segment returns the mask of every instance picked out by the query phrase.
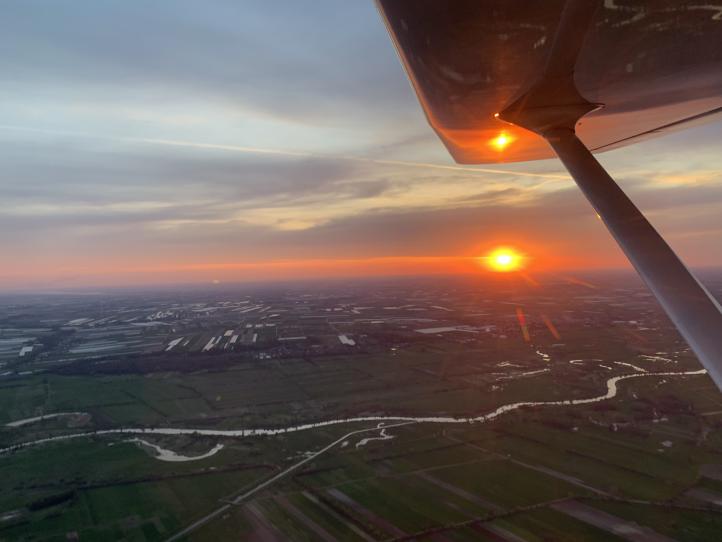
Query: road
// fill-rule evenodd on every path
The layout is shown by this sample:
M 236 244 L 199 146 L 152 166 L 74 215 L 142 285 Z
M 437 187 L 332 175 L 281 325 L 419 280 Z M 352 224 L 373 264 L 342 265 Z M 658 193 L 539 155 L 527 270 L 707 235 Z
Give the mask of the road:
M 255 494 L 271 485 L 307 463 L 316 459 L 342 442 L 353 436 L 358 434 L 407 425 L 417 423 L 414 421 L 405 421 L 403 422 L 387 425 L 379 424 L 375 427 L 356 430 L 348 433 L 316 452 L 300 461 L 294 464 L 272 477 L 260 483 L 251 489 L 228 501 L 223 505 L 193 523 L 181 531 L 168 538 L 166 542 L 172 542 L 180 539 L 206 524 L 232 507 L 240 504 Z

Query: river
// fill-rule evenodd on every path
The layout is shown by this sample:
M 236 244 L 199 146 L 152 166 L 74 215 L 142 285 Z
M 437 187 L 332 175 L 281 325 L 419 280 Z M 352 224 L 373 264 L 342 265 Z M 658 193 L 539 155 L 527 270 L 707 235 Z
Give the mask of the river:
M 610 377 L 606 383 L 607 390 L 604 394 L 588 398 L 551 401 L 524 401 L 505 404 L 488 413 L 472 417 L 422 416 L 365 416 L 346 418 L 340 418 L 280 428 L 265 428 L 229 430 L 184 428 L 121 428 L 69 434 L 29 441 L 0 449 L 0 454 L 48 443 L 72 439 L 104 435 L 127 434 L 188 435 L 230 437 L 249 437 L 275 435 L 297 432 L 335 425 L 362 422 L 397 422 L 453 424 L 470 423 L 485 423 L 512 411 L 525 407 L 554 406 L 568 406 L 588 404 L 611 399 L 617 395 L 619 382 L 630 379 L 669 376 L 689 376 L 706 374 L 705 368 L 694 371 L 639 373 Z

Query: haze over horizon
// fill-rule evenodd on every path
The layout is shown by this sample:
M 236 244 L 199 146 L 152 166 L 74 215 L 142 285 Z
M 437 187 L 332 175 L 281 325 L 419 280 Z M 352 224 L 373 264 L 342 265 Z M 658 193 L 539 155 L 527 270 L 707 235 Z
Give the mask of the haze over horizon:
M 96 4 L 22 2 L 8 5 L 1 24 L 0 97 L 3 175 L 0 181 L 0 241 L 3 251 L 0 290 L 323 277 L 475 272 L 474 258 L 500 245 L 512 245 L 530 257 L 529 272 L 631 267 L 558 161 L 464 167 L 455 165 L 425 119 L 372 2 L 341 4 L 329 0 L 308 5 L 288 1 L 270 10 L 265 2 L 157 2 L 143 7 L 115 1 Z M 717 148 L 722 125 L 714 123 L 597 156 L 690 267 L 722 266 L 722 159 Z

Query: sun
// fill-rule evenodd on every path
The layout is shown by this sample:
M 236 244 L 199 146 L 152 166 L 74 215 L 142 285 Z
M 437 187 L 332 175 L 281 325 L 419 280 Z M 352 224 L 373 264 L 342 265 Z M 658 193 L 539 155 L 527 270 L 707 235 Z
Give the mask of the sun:
M 509 272 L 518 270 L 522 268 L 525 260 L 525 256 L 513 248 L 507 247 L 498 247 L 482 259 L 491 270 L 498 272 Z

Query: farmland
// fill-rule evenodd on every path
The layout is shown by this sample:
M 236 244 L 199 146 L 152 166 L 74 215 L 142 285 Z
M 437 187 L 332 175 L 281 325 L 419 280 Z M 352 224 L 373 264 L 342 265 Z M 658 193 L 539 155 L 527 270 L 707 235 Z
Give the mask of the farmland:
M 682 541 L 713 540 L 722 527 L 722 398 L 641 287 L 617 278 L 599 282 L 595 289 L 562 283 L 548 285 L 543 296 L 525 284 L 435 284 L 411 282 L 349 288 L 248 292 L 196 293 L 185 301 L 148 301 L 129 294 L 88 303 L 70 297 L 51 310 L 27 300 L 13 299 L 1 320 L 16 356 L 5 355 L 0 387 L 0 476 L 0 540 L 167 540 L 182 532 L 182 540 L 254 539 L 331 540 L 624 540 L 622 533 L 635 531 Z M 89 337 L 112 333 L 127 351 L 77 349 Z M 475 423 L 442 422 L 477 417 L 518 401 L 533 403 Z M 576 404 L 572 401 L 603 396 L 611 377 L 637 375 L 619 382 L 612 398 Z M 529 342 L 519 328 L 517 306 L 527 314 Z M 165 325 L 137 326 L 128 340 L 127 326 L 156 322 Z M 255 341 L 242 339 L 246 329 L 258 330 Z M 158 448 L 181 460 L 159 460 Z M 251 429 L 274 430 L 267 434 L 237 434 Z

